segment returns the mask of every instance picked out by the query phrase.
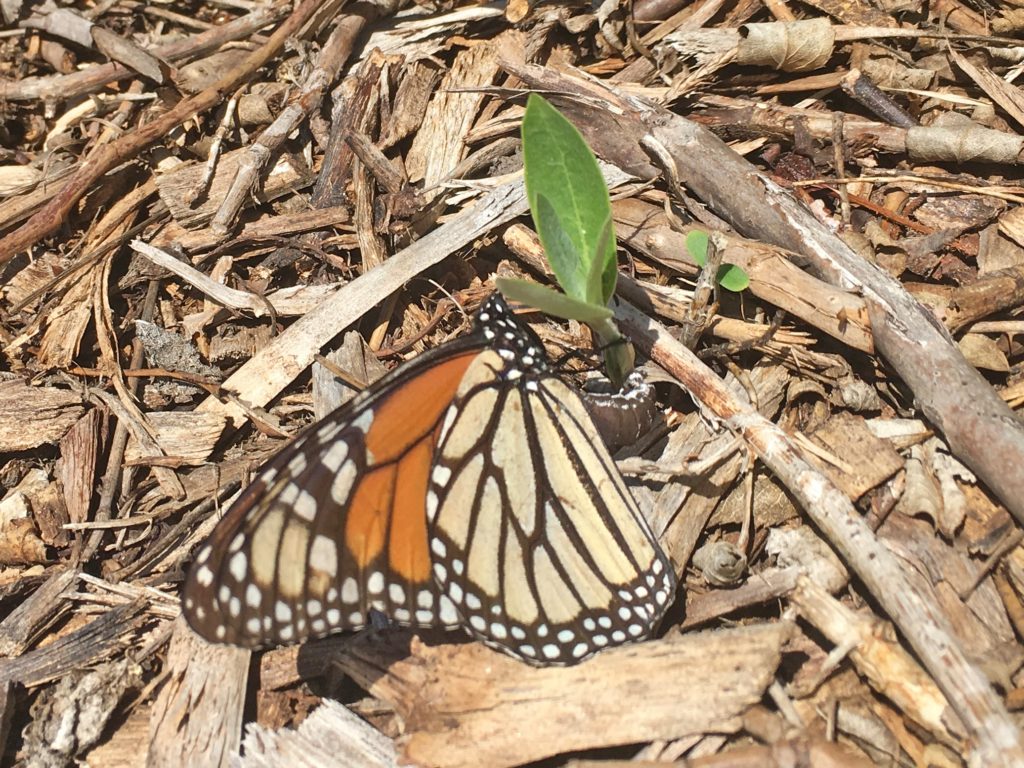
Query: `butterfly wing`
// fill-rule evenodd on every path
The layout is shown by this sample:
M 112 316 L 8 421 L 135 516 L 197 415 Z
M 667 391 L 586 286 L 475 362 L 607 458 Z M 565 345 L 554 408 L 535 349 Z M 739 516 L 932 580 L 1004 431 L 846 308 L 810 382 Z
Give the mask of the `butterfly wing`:
M 519 364 L 541 358 L 542 350 L 529 348 L 515 356 L 489 350 L 480 354 L 469 367 L 445 419 L 432 473 L 427 508 L 434 577 L 474 636 L 523 660 L 544 663 L 573 663 L 606 647 L 649 636 L 671 601 L 675 586 L 674 572 L 627 489 L 577 393 L 541 366 L 539 372 L 519 369 Z
M 370 609 L 377 609 L 401 624 L 415 626 L 453 626 L 460 622 L 450 602 L 440 594 L 432 580 L 424 510 L 430 469 L 442 421 L 463 376 L 484 341 L 480 335 L 449 343 L 407 364 L 313 426 L 262 468 L 250 486 L 239 496 L 196 557 L 183 592 L 184 614 L 194 630 L 208 640 L 252 647 L 294 642 L 367 625 Z

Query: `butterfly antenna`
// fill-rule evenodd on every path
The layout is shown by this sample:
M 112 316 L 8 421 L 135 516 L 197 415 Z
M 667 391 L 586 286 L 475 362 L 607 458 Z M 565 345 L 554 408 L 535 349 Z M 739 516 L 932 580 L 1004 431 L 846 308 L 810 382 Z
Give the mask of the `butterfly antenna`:
M 428 279 L 428 282 L 447 297 L 454 305 L 467 321 L 471 320 L 470 316 L 466 311 L 463 305 L 449 290 L 433 279 Z

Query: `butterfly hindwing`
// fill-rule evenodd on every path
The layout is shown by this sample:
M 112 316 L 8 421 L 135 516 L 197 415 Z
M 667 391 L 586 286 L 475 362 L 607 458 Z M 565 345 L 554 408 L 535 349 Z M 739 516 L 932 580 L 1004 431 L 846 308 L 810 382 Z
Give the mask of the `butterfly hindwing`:
M 671 600 L 675 585 L 674 575 L 599 436 L 578 394 L 549 371 L 538 342 L 526 335 L 513 354 L 487 350 L 470 365 L 446 417 L 435 460 L 427 506 L 435 580 L 454 604 L 471 634 L 523 660 L 546 663 L 573 663 L 605 647 L 645 637 L 652 632 Z

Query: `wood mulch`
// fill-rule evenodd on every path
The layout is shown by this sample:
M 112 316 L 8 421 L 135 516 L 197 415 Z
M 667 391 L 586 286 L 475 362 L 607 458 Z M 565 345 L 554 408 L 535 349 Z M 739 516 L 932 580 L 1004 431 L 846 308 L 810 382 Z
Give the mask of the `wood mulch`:
M 1024 532 L 1024 388 L 1021 307 L 1024 302 L 1024 96 L 1024 13 L 1019 2 L 816 0 L 639 0 L 593 4 L 340 2 L 336 0 L 40 3 L 0 2 L 0 343 L 0 764 L 26 766 L 385 766 L 650 765 L 685 759 L 688 766 L 1024 766 Z M 194 551 L 255 468 L 306 425 L 400 362 L 461 333 L 498 273 L 550 280 L 525 206 L 518 130 L 528 92 L 543 92 L 588 138 L 611 186 L 622 270 L 616 315 L 657 387 L 662 413 L 654 430 L 617 456 L 636 498 L 680 573 L 681 591 L 655 640 L 609 650 L 573 668 L 533 668 L 453 634 L 378 629 L 255 654 L 201 642 L 180 619 L 179 588 Z M 714 232 L 721 260 L 742 266 L 752 282 L 742 295 L 711 291 L 684 246 L 693 228 Z M 592 346 L 588 329 L 528 315 L 552 353 Z

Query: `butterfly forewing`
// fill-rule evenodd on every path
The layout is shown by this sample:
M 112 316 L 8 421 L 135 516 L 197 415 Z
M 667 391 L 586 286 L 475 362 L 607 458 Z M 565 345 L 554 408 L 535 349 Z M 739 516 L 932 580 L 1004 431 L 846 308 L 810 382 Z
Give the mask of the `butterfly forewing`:
M 479 344 L 470 340 L 441 354 L 423 356 L 312 427 L 263 468 L 231 508 L 198 554 L 184 589 L 184 612 L 192 628 L 209 640 L 254 647 L 293 642 L 366 626 L 372 608 L 401 624 L 417 626 L 455 626 L 459 620 L 449 601 L 440 594 L 431 576 L 424 507 L 430 465 L 444 415 L 466 369 L 478 352 Z
M 548 370 L 538 343 L 526 336 L 513 355 L 485 350 L 470 365 L 444 423 L 435 460 L 427 506 L 435 578 L 473 635 L 526 661 L 570 664 L 609 646 L 645 637 L 651 633 L 670 602 L 675 586 L 674 574 L 613 463 L 578 395 Z

